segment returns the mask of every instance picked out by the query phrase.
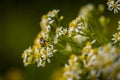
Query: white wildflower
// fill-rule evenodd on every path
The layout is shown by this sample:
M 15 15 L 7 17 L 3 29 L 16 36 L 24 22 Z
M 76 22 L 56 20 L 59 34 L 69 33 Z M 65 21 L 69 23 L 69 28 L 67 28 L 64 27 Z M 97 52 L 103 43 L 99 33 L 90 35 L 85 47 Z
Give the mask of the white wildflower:
M 81 16 L 78 16 L 78 17 L 69 23 L 69 27 L 68 32 L 69 37 L 71 37 L 73 35 L 78 34 L 82 34 L 83 35 L 87 33 L 85 32 L 86 30 L 87 29 Z
M 119 1 L 116 1 L 116 2 L 113 0 L 112 0 L 108 2 L 108 8 L 111 12 L 113 9 L 114 13 L 118 13 L 119 10 L 120 12 L 120 5 Z
M 120 32 L 113 34 L 113 38 L 111 39 L 115 42 L 113 43 L 118 43 L 116 42 L 120 41 Z
M 92 11 L 96 8 L 91 4 L 88 4 L 88 5 L 81 8 L 79 14 L 77 15 L 80 15 L 85 19 L 91 11 Z
M 45 33 L 49 33 L 51 28 L 51 26 L 55 21 L 53 18 L 58 14 L 59 10 L 54 10 L 49 12 L 48 13 L 48 14 L 42 16 L 41 20 L 40 25 L 42 29 Z
M 47 50 L 46 48 L 47 54 L 50 58 L 51 57 L 54 55 L 52 54 L 58 51 L 52 47 L 54 46 L 52 45 L 47 46 Z
M 62 36 L 66 35 L 67 31 L 67 28 L 60 27 L 56 29 L 56 34 L 54 38 L 54 43 L 56 44 L 58 42 L 58 38 Z
M 63 78 L 65 78 L 67 80 L 75 80 L 73 79 L 78 80 L 80 79 L 80 77 L 81 71 L 79 62 L 78 61 L 78 57 L 75 55 L 71 55 L 70 59 L 68 60 L 68 64 L 65 64 Z
M 32 51 L 31 47 L 27 48 L 29 49 L 26 49 L 22 55 L 24 66 L 26 66 L 30 64 L 31 64 L 33 56 L 32 57 L 32 53 L 33 49 Z

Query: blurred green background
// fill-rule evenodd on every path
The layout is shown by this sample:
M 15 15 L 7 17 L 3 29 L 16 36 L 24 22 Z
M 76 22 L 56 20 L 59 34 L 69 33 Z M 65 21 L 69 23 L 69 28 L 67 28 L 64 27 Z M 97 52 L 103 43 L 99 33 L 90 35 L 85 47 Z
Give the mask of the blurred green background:
M 55 9 L 60 9 L 60 13 L 64 16 L 64 20 L 63 21 L 64 25 L 67 25 L 69 21 L 70 21 L 76 17 L 79 11 L 80 7 L 85 5 L 89 3 L 91 3 L 95 5 L 102 4 L 106 5 L 107 0 L 0 0 L 0 80 L 50 80 L 51 73 L 52 73 L 56 70 L 64 66 L 64 64 L 67 60 L 67 56 L 63 56 L 62 54 L 56 54 L 52 59 L 52 60 L 51 64 L 46 64 L 48 65 L 44 68 L 37 68 L 36 64 L 28 66 L 29 67 L 24 67 L 22 62 L 21 55 L 23 51 L 31 45 L 33 45 L 33 41 L 34 39 L 37 35 L 40 30 L 39 23 L 41 18 L 43 14 L 45 14 L 49 11 Z M 108 17 L 108 15 L 114 18 L 113 19 L 113 20 L 117 20 L 119 15 L 119 13 L 115 15 L 118 15 L 115 17 L 111 16 L 113 15 L 113 12 L 108 11 L 106 7 L 105 13 Z

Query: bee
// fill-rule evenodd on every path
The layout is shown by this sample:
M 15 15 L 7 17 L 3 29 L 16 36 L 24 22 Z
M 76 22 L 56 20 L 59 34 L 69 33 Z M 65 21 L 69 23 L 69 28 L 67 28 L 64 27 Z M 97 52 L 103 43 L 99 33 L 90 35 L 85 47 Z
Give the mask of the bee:
M 46 42 L 42 37 L 41 37 L 39 41 L 42 47 L 45 47 L 46 45 L 45 41 Z

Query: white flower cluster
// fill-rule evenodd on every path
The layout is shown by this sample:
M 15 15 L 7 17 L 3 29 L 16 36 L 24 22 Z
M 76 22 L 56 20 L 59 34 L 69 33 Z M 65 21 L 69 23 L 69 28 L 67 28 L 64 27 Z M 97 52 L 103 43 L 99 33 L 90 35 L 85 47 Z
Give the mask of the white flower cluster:
M 24 66 L 28 66 L 27 65 L 31 64 L 31 63 L 33 59 L 33 55 L 32 54 L 33 51 L 30 46 L 28 49 L 26 49 L 22 55 Z
M 85 6 L 80 9 L 79 15 L 80 15 L 85 19 L 90 15 L 88 14 L 96 8 L 91 4 L 89 4 Z
M 120 20 L 118 23 L 118 28 L 117 29 L 118 33 L 117 31 L 114 35 L 113 33 L 113 38 L 111 39 L 115 42 L 112 43 L 116 44 L 114 43 L 119 43 L 120 46 Z
M 120 51 L 119 47 L 116 47 L 111 44 L 111 43 L 101 46 L 97 48 L 93 48 L 92 46 L 95 42 L 95 40 L 91 41 L 93 42 L 87 42 L 85 47 L 83 48 L 82 53 L 79 57 L 79 55 L 77 56 L 73 54 L 68 61 L 68 64 L 65 64 L 63 76 L 60 80 L 83 80 L 84 77 L 84 80 L 115 80 L 113 79 L 118 80 L 120 80 Z M 85 77 L 81 76 L 84 75 L 85 75 Z
M 41 31 L 38 35 L 34 42 L 34 44 L 32 48 L 31 47 L 28 49 L 26 49 L 22 55 L 24 65 L 26 66 L 32 63 L 37 63 L 38 68 L 39 67 L 42 66 L 46 66 L 45 65 L 46 62 L 50 63 L 50 57 L 54 56 L 53 55 L 53 52 L 54 54 L 57 50 L 53 48 L 54 44 L 53 46 L 49 41 L 49 34 L 51 29 L 51 25 L 54 23 L 54 19 L 52 18 L 55 18 L 57 15 L 59 11 L 60 10 L 54 10 L 49 12 L 47 13 L 49 14 L 44 15 L 41 20 L 40 24 L 41 28 Z
M 84 21 L 81 16 L 78 16 L 77 18 L 69 23 L 68 34 L 70 38 L 72 35 L 73 35 L 77 34 L 86 35 L 87 26 L 84 24 Z
M 115 0 L 117 1 L 113 0 L 108 0 L 107 4 L 108 6 L 108 8 L 111 12 L 113 9 L 114 13 L 118 13 L 119 10 L 120 12 L 120 0 Z
M 56 35 L 55 33 L 54 42 L 53 40 L 54 44 L 57 44 L 60 39 L 60 38 L 65 36 L 68 37 L 72 37 L 74 39 L 78 37 L 76 36 L 82 37 L 79 39 L 81 40 L 77 42 L 85 41 L 85 40 L 89 37 L 85 35 L 87 35 L 89 30 L 88 29 L 87 31 L 88 27 L 85 23 L 84 25 L 84 21 L 82 17 L 80 16 L 79 15 L 76 19 L 72 20 L 69 24 L 69 28 L 58 27 L 56 30 Z
M 114 79 L 119 80 L 120 78 L 119 73 L 120 75 L 120 67 L 119 69 L 120 63 L 119 64 L 120 60 L 120 51 L 118 47 L 115 47 L 111 45 L 113 44 L 108 44 L 106 45 L 101 46 L 98 48 L 92 48 L 92 45 L 86 45 L 84 49 L 83 50 L 83 54 L 79 57 L 82 57 L 84 63 L 84 67 L 88 70 L 89 70 L 89 75 L 88 73 L 87 79 L 92 79 L 97 80 L 95 79 L 99 80 L 101 75 L 102 77 L 103 75 L 102 79 L 107 80 L 112 80 Z M 85 56 L 84 52 L 88 52 Z M 89 48 L 86 48 L 87 47 Z
M 117 43 L 120 45 L 120 21 L 117 23 L 119 24 L 117 30 L 117 31 L 113 36 L 112 41 L 113 39 L 113 44 L 108 42 L 110 41 L 106 39 L 108 38 L 104 38 L 104 35 L 106 35 L 106 31 L 99 36 L 97 32 L 99 28 L 93 28 L 91 27 L 98 27 L 91 23 L 92 26 L 91 26 L 86 22 L 89 22 L 86 17 L 87 15 L 87 10 L 85 15 L 84 13 L 84 19 L 80 16 L 70 22 L 68 28 L 61 27 L 60 21 L 64 18 L 61 16 L 60 18 L 58 15 L 59 10 L 55 10 L 48 12 L 48 14 L 42 16 L 40 24 L 41 29 L 40 33 L 39 33 L 34 42 L 34 45 L 25 50 L 22 55 L 24 65 L 26 66 L 33 63 L 37 63 L 37 67 L 41 67 L 40 66 L 44 67 L 46 64 L 46 62 L 49 63 L 51 62 L 50 58 L 53 57 L 54 53 L 56 53 L 57 50 L 55 48 L 61 48 L 57 51 L 65 53 L 70 52 L 75 53 L 71 55 L 69 61 L 68 59 L 68 64 L 65 64 L 63 75 L 60 79 L 61 80 L 120 80 L 120 46 L 117 45 L 115 46 L 113 45 Z M 118 12 L 120 9 L 120 0 L 109 0 L 107 4 L 108 4 L 108 8 L 110 11 L 114 10 L 114 13 L 118 13 Z M 86 10 L 89 9 L 89 14 L 93 9 L 94 11 L 94 6 L 90 5 L 88 5 L 86 9 L 85 7 Z M 105 23 L 103 18 L 103 20 L 103 26 Z M 97 19 L 96 19 L 92 21 L 94 22 L 96 20 L 97 23 Z M 58 43 L 61 39 L 61 43 L 60 44 Z M 86 40 L 90 40 L 92 42 L 90 42 Z M 86 47 L 85 45 L 84 43 L 86 43 Z M 108 27 L 104 28 L 107 29 L 107 28 Z M 97 30 L 95 31 L 94 29 L 95 29 Z M 102 12 L 102 7 L 101 10 Z M 65 42 L 62 41 L 64 40 Z M 65 47 L 64 45 L 65 43 Z M 101 45 L 102 43 L 102 47 Z
M 67 32 L 67 28 L 59 27 L 56 29 L 56 34 L 54 38 L 54 43 L 56 44 L 58 42 L 58 38 L 62 36 L 65 36 Z
M 68 59 L 68 64 L 65 64 L 64 71 L 64 73 L 61 79 L 59 80 L 80 80 L 80 75 L 81 71 L 79 61 L 79 57 L 73 54 L 73 56 L 72 54 L 69 60 Z
M 49 45 L 45 47 L 42 47 L 40 50 L 36 48 L 34 52 L 35 60 L 35 62 L 39 63 L 37 65 L 37 67 L 44 66 L 45 66 L 46 60 L 49 64 L 51 61 L 50 62 L 50 57 L 54 56 L 53 55 L 53 52 L 54 54 L 57 50 L 53 48 L 53 45 Z
M 60 10 L 55 10 L 48 12 L 48 14 L 47 15 L 43 15 L 41 19 L 40 26 L 42 30 L 43 37 L 46 36 L 47 36 L 47 37 L 43 38 L 45 39 L 49 39 L 48 38 L 48 33 L 50 32 L 51 26 L 55 21 L 54 19 L 57 15 L 59 11 Z

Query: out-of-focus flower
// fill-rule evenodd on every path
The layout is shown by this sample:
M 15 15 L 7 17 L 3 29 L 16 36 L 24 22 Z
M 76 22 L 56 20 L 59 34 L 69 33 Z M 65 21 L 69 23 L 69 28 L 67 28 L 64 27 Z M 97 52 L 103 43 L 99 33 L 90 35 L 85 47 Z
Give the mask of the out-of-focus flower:
M 118 74 L 119 71 L 120 73 L 120 70 L 118 71 L 115 70 L 119 67 L 117 66 L 120 66 L 119 62 L 120 58 L 120 51 L 118 47 L 112 46 L 112 44 L 108 44 L 103 46 L 101 46 L 98 48 L 92 48 L 92 44 L 91 46 L 89 41 L 89 45 L 86 45 L 83 49 L 83 52 L 81 56 L 80 55 L 80 59 L 84 61 L 85 62 L 84 67 L 85 68 L 88 70 L 89 70 L 88 73 L 87 79 L 99 79 L 100 76 L 103 75 L 103 79 L 114 79 L 118 77 L 116 76 L 113 77 L 114 74 Z M 87 55 L 84 55 L 84 51 L 85 53 L 87 49 Z M 88 44 L 88 42 L 86 43 Z M 85 48 L 85 52 L 84 50 Z
M 73 56 L 72 54 L 69 60 L 68 59 L 68 64 L 65 64 L 64 71 L 64 73 L 61 79 L 59 80 L 80 80 L 80 75 L 81 71 L 80 67 L 79 60 L 78 56 L 77 56 L 73 54 Z
M 117 29 L 119 32 L 120 28 L 120 21 L 118 21 L 118 27 Z
M 119 69 L 120 63 L 119 64 L 120 58 L 120 52 L 119 47 L 112 46 L 112 44 L 111 43 L 101 46 L 97 48 L 92 48 L 92 43 L 96 42 L 94 41 L 90 42 L 87 42 L 85 47 L 83 48 L 82 55 L 77 55 L 79 56 L 72 55 L 70 59 L 68 60 L 68 64 L 65 65 L 64 70 L 64 74 L 61 80 L 81 80 L 83 79 L 88 80 L 86 79 L 90 80 L 92 79 L 96 80 L 101 78 L 100 77 L 102 74 L 102 79 L 108 80 L 107 79 L 113 80 L 111 79 L 117 79 L 119 80 L 120 78 L 119 76 L 120 72 L 120 67 Z M 87 55 L 86 53 L 87 51 Z M 79 78 L 78 76 L 79 74 Z M 86 71 L 88 72 L 85 72 Z M 85 76 L 82 76 L 83 75 Z
M 53 10 L 49 12 L 48 12 L 47 16 L 52 17 L 54 17 L 58 14 L 59 10 Z
M 41 66 L 45 66 L 46 61 L 47 62 L 50 63 L 50 57 L 54 56 L 53 55 L 57 50 L 53 48 L 53 45 L 49 45 L 46 47 L 42 47 L 40 50 L 36 49 L 34 53 L 35 58 L 35 62 L 37 62 L 39 64 L 36 66 L 40 67 Z
M 26 49 L 22 55 L 24 65 L 26 66 L 32 63 L 37 63 L 37 67 L 41 67 L 40 66 L 44 67 L 47 61 L 47 63 L 51 63 L 51 59 L 50 59 L 58 50 L 58 53 L 61 52 L 66 54 L 68 52 L 73 53 L 68 60 L 68 64 L 65 64 L 65 66 L 63 69 L 63 74 L 60 80 L 100 80 L 98 79 L 107 80 L 111 80 L 116 79 L 120 80 L 120 49 L 118 45 L 113 45 L 120 42 L 120 20 L 118 23 L 118 27 L 117 31 L 113 36 L 112 41 L 113 39 L 113 43 L 109 43 L 109 41 L 106 37 L 107 30 L 103 31 L 103 33 L 101 31 L 107 28 L 107 23 L 108 25 L 109 19 L 107 22 L 107 18 L 103 16 L 99 16 L 99 15 L 104 9 L 103 5 L 101 5 L 97 8 L 100 10 L 96 10 L 94 6 L 90 4 L 85 7 L 86 11 L 82 13 L 83 17 L 79 16 L 75 19 L 70 22 L 68 28 L 61 27 L 61 22 L 59 22 L 63 19 L 62 15 L 60 18 L 58 15 L 59 10 L 54 10 L 49 12 L 41 18 L 41 20 L 40 24 L 41 30 L 34 41 L 34 42 L 33 46 Z M 108 4 L 108 8 L 110 11 L 114 10 L 114 13 L 118 13 L 120 9 L 120 0 L 114 1 L 116 0 L 109 0 L 107 4 Z M 94 12 L 94 10 L 96 12 L 94 17 Z M 104 26 L 106 28 L 102 29 Z M 100 32 L 99 30 L 100 28 L 101 30 Z M 59 44 L 58 42 L 61 40 Z
M 89 68 L 90 70 L 90 72 L 88 78 L 92 78 L 94 76 L 95 79 L 99 79 L 97 78 L 101 76 L 99 75 L 103 75 L 104 77 L 102 78 L 107 79 L 114 79 L 118 76 L 115 76 L 113 77 L 114 74 L 118 74 L 119 71 L 120 73 L 120 70 L 116 71 L 116 70 L 118 67 L 119 65 L 120 67 L 119 59 L 120 61 L 120 52 L 119 48 L 115 47 L 110 44 L 106 45 L 100 47 L 96 50 L 97 49 L 93 49 L 93 53 L 89 56 L 88 54 L 86 68 Z
M 90 17 L 91 11 L 92 11 L 96 8 L 91 4 L 89 4 L 85 6 L 80 9 L 79 15 L 81 15 L 85 20 L 89 15 Z

